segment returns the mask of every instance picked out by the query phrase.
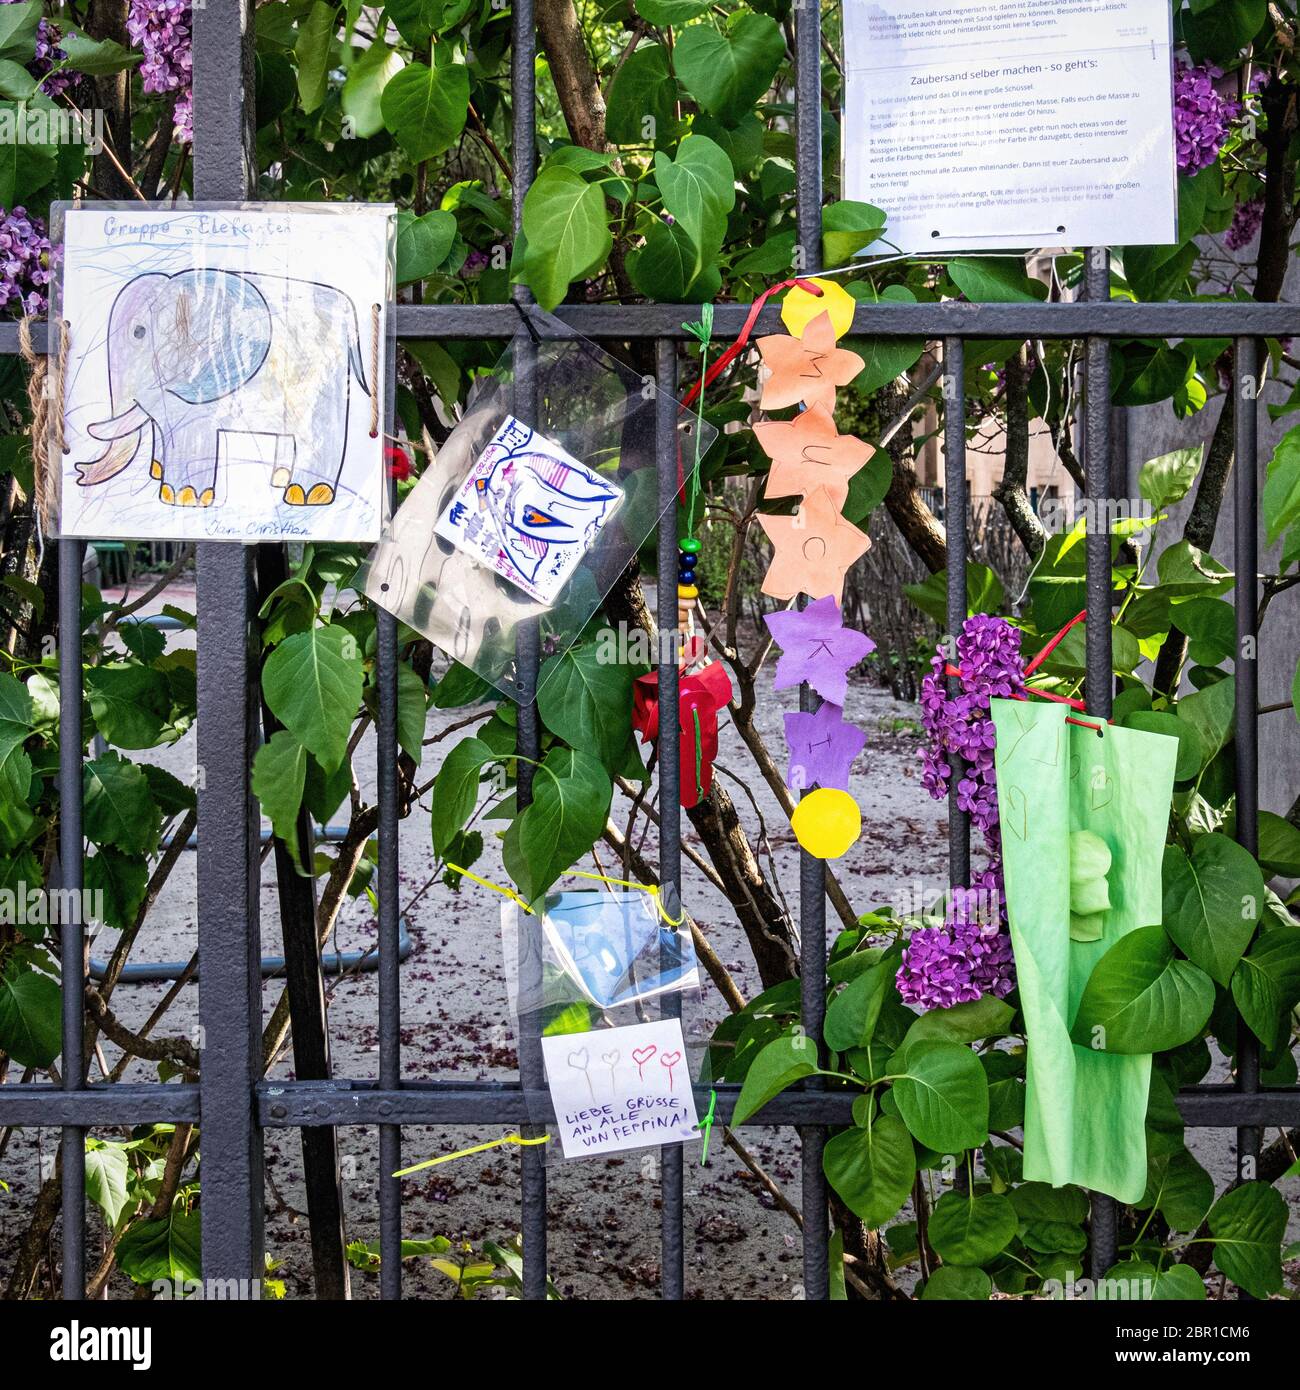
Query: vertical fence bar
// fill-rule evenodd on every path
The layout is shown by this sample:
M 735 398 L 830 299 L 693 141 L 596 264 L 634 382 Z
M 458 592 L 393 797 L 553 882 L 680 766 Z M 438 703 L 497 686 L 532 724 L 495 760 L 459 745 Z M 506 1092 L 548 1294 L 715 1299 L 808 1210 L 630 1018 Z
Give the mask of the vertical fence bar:
M 81 585 L 85 542 L 62 539 L 58 544 L 59 576 L 59 702 L 60 882 L 65 902 L 81 903 L 84 872 L 82 816 L 83 802 L 82 728 L 82 616 Z M 85 1162 L 84 1129 L 65 1125 L 61 1134 L 62 1297 L 79 1301 L 85 1297 Z M 62 1089 L 81 1090 L 85 1083 L 84 1036 L 85 937 L 81 912 L 66 913 L 60 928 L 62 995 Z
M 521 233 L 523 202 L 536 172 L 535 60 L 536 36 L 533 0 L 515 0 L 512 16 L 513 171 L 513 225 L 516 241 Z M 521 1147 L 521 1184 L 524 1299 L 545 1301 L 547 1273 L 547 1195 L 545 1145 Z M 521 812 L 532 800 L 533 764 L 540 756 L 540 726 L 535 694 L 539 660 L 539 635 L 536 622 L 524 622 L 517 629 L 516 658 L 519 701 L 517 748 L 522 760 L 516 762 L 517 806 Z M 518 1060 L 521 1086 L 528 1092 L 543 1089 L 545 1077 L 540 1038 L 540 1016 L 534 1012 L 519 1017 Z M 517 409 L 528 422 L 535 418 L 534 344 L 520 339 L 515 353 Z M 533 301 L 525 286 L 515 287 L 515 301 L 525 306 Z M 539 1137 L 545 1132 L 542 1126 L 525 1126 L 524 1137 Z M 525 930 L 539 930 L 535 917 L 526 918 Z M 527 993 L 527 981 L 520 980 L 520 995 Z M 540 961 L 540 952 L 528 952 L 526 957 Z
M 1236 840 L 1253 855 L 1258 855 L 1258 672 L 1257 649 L 1258 621 L 1258 465 L 1257 458 L 1259 343 L 1253 338 L 1239 338 L 1235 345 L 1234 567 L 1237 650 L 1234 663 L 1235 709 Z M 1238 1021 L 1236 1090 L 1252 1095 L 1260 1089 L 1260 1053 L 1258 1040 L 1243 1019 Z M 1251 1126 L 1237 1129 L 1237 1168 L 1240 1181 L 1257 1179 L 1261 1129 Z M 1243 1289 L 1238 1297 L 1249 1298 Z
M 1112 578 L 1109 504 L 1111 471 L 1110 345 L 1107 339 L 1096 337 L 1085 340 L 1085 480 L 1089 514 L 1086 525 L 1086 591 L 1087 597 L 1085 697 L 1089 714 L 1108 720 L 1112 711 L 1113 669 L 1111 645 Z M 1094 1279 L 1102 1277 L 1117 1261 L 1118 1209 L 1114 1199 L 1094 1192 L 1091 1196 L 1091 1272 Z M 1088 300 L 1105 304 L 1110 298 L 1109 248 L 1092 246 L 1086 253 L 1086 286 Z
M 377 742 L 378 849 L 378 942 L 379 1084 L 388 1093 L 399 1089 L 401 1082 L 401 1014 L 399 937 L 398 756 L 397 618 L 384 610 L 377 610 L 378 711 Z M 380 1287 L 381 1299 L 400 1299 L 402 1286 L 400 1180 L 391 1175 L 401 1166 L 401 1129 L 397 1123 L 379 1126 Z
M 796 72 L 796 185 L 798 239 L 796 269 L 809 274 L 820 266 L 823 184 L 822 163 L 821 38 L 819 0 L 804 0 L 796 6 L 795 62 Z M 821 1053 L 826 990 L 825 864 L 800 850 L 800 957 L 802 1025 Z M 828 1190 L 823 1165 L 826 1127 L 809 1125 L 800 1127 L 802 1159 L 803 1271 L 804 1297 L 810 1301 L 830 1298 Z M 821 704 L 807 684 L 800 686 L 800 709 L 812 713 Z M 822 1089 L 825 1081 L 818 1076 L 806 1083 L 810 1089 Z
M 250 623 L 254 550 L 236 544 L 200 543 L 198 554 L 198 910 L 201 971 L 200 1018 L 204 1041 L 200 1079 L 203 1166 L 202 1241 L 204 1279 L 237 1279 L 246 1298 L 263 1274 L 263 1144 L 254 1109 L 254 1087 L 262 1072 L 258 820 L 248 775 L 257 742 L 257 670 Z M 238 200 L 248 196 L 253 182 L 253 120 L 252 5 L 246 0 L 196 6 L 193 17 L 195 199 Z
M 671 340 L 656 341 L 655 449 L 660 519 L 657 538 L 657 589 L 659 734 L 658 751 L 659 797 L 659 874 L 664 900 L 674 917 L 682 915 L 674 906 L 681 894 L 681 808 L 678 711 L 679 701 L 677 580 L 678 410 L 676 399 L 676 349 Z M 684 1151 L 681 1145 L 661 1146 L 661 1293 L 664 1300 L 678 1301 L 684 1298 L 684 1224 L 683 1193 Z M 682 1016 L 680 995 L 666 996 L 661 1014 L 666 1018 Z
M 968 539 L 964 370 L 964 341 L 956 336 L 944 340 L 944 435 L 947 614 L 946 658 L 956 665 L 956 641 L 968 614 L 967 579 Z M 970 883 L 970 841 L 969 814 L 958 806 L 955 790 L 948 796 L 949 886 L 966 888 Z M 951 766 L 950 786 L 955 789 L 964 774 L 964 761 L 954 753 L 949 759 Z M 960 694 L 960 677 L 947 677 L 949 693 L 954 697 Z

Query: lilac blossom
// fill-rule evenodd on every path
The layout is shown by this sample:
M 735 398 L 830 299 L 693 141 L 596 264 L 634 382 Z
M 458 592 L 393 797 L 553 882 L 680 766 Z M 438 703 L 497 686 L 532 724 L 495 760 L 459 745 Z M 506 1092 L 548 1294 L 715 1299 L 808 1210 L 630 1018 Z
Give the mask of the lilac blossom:
M 1252 242 L 1259 231 L 1262 224 L 1264 211 L 1264 201 L 1262 197 L 1258 197 L 1239 204 L 1235 209 L 1232 222 L 1224 237 L 1224 243 L 1227 249 L 1236 252 L 1244 249 Z
M 132 44 L 145 55 L 139 69 L 144 92 L 159 94 L 178 92 L 178 97 L 173 120 L 175 138 L 183 144 L 192 141 L 192 13 L 190 0 L 131 0 L 127 21 L 127 30 Z
M 1223 76 L 1222 70 L 1212 64 L 1197 67 L 1179 61 L 1176 69 L 1174 87 L 1174 117 L 1178 168 L 1183 174 L 1192 175 L 1214 163 L 1228 136 L 1231 123 L 1241 115 L 1240 103 L 1221 96 L 1215 86 L 1215 81 Z
M 20 315 L 39 316 L 44 314 L 48 306 L 49 267 L 51 248 L 44 222 L 37 216 L 28 214 L 23 207 L 17 206 L 8 212 L 0 211 L 0 304 L 18 311 Z
M 974 1002 L 986 995 L 1003 998 L 1014 988 L 1015 976 L 1011 945 L 1005 929 L 1000 865 L 976 874 L 972 888 L 954 888 L 950 894 L 943 927 L 921 927 L 911 933 L 896 980 L 903 1001 L 926 1010 L 952 1007 L 963 1002 Z
M 32 76 L 42 80 L 39 85 L 42 92 L 53 100 L 77 83 L 81 77 L 79 73 L 64 71 L 49 77 L 51 70 L 67 58 L 67 52 L 58 44 L 62 36 L 58 26 L 43 17 L 38 22 L 33 59 L 27 63 L 27 70 Z M 0 4 L 20 3 L 20 0 L 0 0 Z

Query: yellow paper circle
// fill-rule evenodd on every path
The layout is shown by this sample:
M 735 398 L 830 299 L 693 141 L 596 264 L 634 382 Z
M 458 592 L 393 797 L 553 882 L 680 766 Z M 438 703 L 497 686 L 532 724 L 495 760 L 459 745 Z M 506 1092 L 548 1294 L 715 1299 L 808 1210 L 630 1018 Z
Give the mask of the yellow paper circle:
M 851 328 L 857 303 L 844 288 L 834 281 L 821 278 L 810 278 L 807 282 L 822 289 L 822 296 L 816 296 L 798 286 L 792 287 L 782 302 L 781 318 L 788 332 L 795 338 L 801 338 L 808 324 L 822 313 L 829 313 L 836 339 L 840 338 Z
M 834 788 L 817 788 L 803 797 L 794 811 L 791 822 L 797 841 L 808 853 L 819 859 L 835 859 L 841 857 L 857 840 L 861 832 L 861 813 L 856 803 L 848 793 Z

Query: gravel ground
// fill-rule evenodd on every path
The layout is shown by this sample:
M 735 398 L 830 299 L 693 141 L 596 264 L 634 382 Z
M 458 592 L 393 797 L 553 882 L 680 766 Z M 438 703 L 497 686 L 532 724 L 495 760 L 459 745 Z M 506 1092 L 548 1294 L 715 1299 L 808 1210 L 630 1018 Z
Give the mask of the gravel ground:
M 502 972 L 498 897 L 467 882 L 458 894 L 428 882 L 433 863 L 425 808 L 403 822 L 400 878 L 415 948 L 401 969 L 403 1065 L 410 1079 L 511 1079 L 516 1059 Z M 867 747 L 856 767 L 853 790 L 864 811 L 864 836 L 838 867 L 854 910 L 945 883 L 944 807 L 929 800 L 919 781 L 914 708 L 860 681 L 851 688 L 846 715 L 869 733 Z M 587 1299 L 655 1297 L 659 1267 L 657 1154 L 650 1150 L 608 1159 L 549 1163 L 550 1270 L 563 1296 Z M 687 1148 L 686 1225 L 687 1294 L 707 1298 L 786 1299 L 802 1296 L 799 1231 L 734 1154 L 715 1141 L 707 1169 L 698 1165 L 698 1143 Z M 410 1238 L 506 1239 L 519 1229 L 518 1156 L 496 1150 L 456 1161 L 403 1180 L 403 1232 Z M 267 1134 L 267 1246 L 290 1297 L 311 1297 L 311 1283 L 300 1142 L 294 1131 Z M 379 1066 L 376 976 L 362 973 L 330 986 L 329 1019 L 335 1074 L 371 1079 Z M 763 815 L 776 883 L 797 895 L 798 855 L 788 824 L 766 785 L 748 775 L 752 764 L 727 720 L 722 729 L 719 764 L 748 785 L 745 791 L 723 775 L 749 829 Z M 58 1139 L 56 1130 L 26 1130 L 15 1135 L 0 1167 L 0 1273 L 6 1276 L 42 1169 Z M 194 854 L 185 854 L 135 947 L 135 960 L 186 960 L 196 945 Z M 348 1236 L 365 1241 L 378 1240 L 376 1131 L 354 1128 L 339 1131 Z M 747 997 L 759 989 L 745 942 L 727 902 L 686 864 L 685 900 Z M 798 1204 L 799 1146 L 793 1132 L 747 1128 L 744 1138 L 755 1160 Z M 500 1136 L 500 1130 L 405 1129 L 403 1155 L 407 1163 Z M 365 898 L 348 903 L 339 921 L 337 946 L 344 950 L 374 945 L 377 925 Z M 168 987 L 159 983 L 118 987 L 113 1006 L 129 1027 L 142 1024 Z M 704 1037 L 727 1011 L 708 983 L 683 1009 L 688 1039 Z M 1232 1172 L 1231 1134 L 1196 1133 L 1194 1150 L 1220 1183 Z M 406 1297 L 447 1298 L 452 1286 L 425 1260 L 410 1260 L 406 1269 Z M 794 705 L 794 692 L 778 692 L 759 705 L 759 725 L 773 750 L 783 751 L 780 714 Z M 198 986 L 185 987 L 161 1031 L 188 1035 L 197 1025 Z M 262 893 L 263 950 L 280 954 L 278 912 L 272 870 Z M 194 763 L 192 733 L 158 760 L 181 775 Z M 374 744 L 366 744 L 356 760 L 365 796 L 373 797 Z M 377 1276 L 353 1271 L 353 1296 L 377 1297 Z M 492 844 L 475 871 L 501 880 L 501 864 Z M 263 1008 L 268 1016 L 282 988 L 272 980 L 264 985 Z M 430 736 L 463 714 L 433 711 Z M 192 609 L 193 594 L 176 585 L 167 600 Z M 151 1079 L 152 1069 L 137 1061 L 127 1077 Z M 111 1295 L 129 1297 L 130 1285 L 118 1278 Z M 1295 1216 L 1300 1183 L 1286 1185 Z M 290 1063 L 281 1059 L 273 1075 L 292 1077 Z M 99 941 L 94 954 L 107 955 L 112 942 Z M 626 816 L 626 802 L 618 798 L 614 817 Z M 171 634 L 169 642 L 192 641 L 192 634 Z M 685 844 L 699 847 L 688 823 Z M 110 1067 L 117 1050 L 104 1047 Z

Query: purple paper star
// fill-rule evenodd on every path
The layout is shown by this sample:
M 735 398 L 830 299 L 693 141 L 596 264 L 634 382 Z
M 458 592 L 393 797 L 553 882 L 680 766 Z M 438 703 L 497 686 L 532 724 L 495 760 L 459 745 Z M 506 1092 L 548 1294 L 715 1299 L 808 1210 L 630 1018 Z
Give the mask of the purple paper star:
M 839 605 L 834 595 L 828 595 L 809 604 L 804 610 L 790 609 L 767 614 L 764 620 L 783 653 L 776 666 L 774 686 L 778 689 L 793 687 L 805 681 L 826 700 L 843 706 L 847 691 L 847 672 L 876 647 L 874 641 L 862 633 L 844 626 Z
M 784 715 L 785 731 L 791 757 L 786 785 L 795 789 L 807 789 L 815 784 L 847 791 L 851 766 L 866 744 L 866 734 L 844 720 L 842 708 L 829 701 L 822 704 L 815 713 L 792 712 Z

